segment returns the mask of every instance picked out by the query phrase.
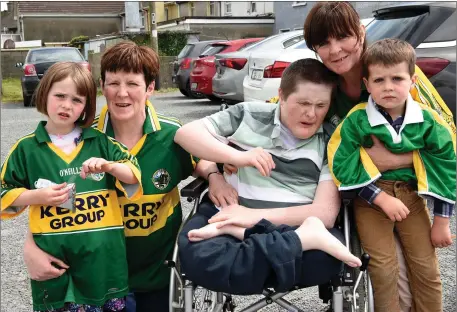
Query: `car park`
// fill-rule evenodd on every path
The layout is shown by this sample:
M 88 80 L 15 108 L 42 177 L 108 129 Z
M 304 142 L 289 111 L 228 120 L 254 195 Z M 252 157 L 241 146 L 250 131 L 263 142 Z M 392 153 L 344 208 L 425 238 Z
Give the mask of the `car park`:
M 285 32 L 268 37 L 261 41 L 247 48 L 237 52 L 216 54 L 215 59 L 216 73 L 212 80 L 213 95 L 224 100 L 229 104 L 233 104 L 244 100 L 243 80 L 248 72 L 248 68 L 247 64 L 253 52 L 260 51 L 283 50 L 293 45 L 298 42 L 303 40 L 303 30 L 297 30 L 295 31 Z
M 192 91 L 202 94 L 212 101 L 220 101 L 221 99 L 213 95 L 212 84 L 212 79 L 216 72 L 215 61 L 215 53 L 225 53 L 237 51 L 248 47 L 263 39 L 264 38 L 247 38 L 245 39 L 240 39 L 217 43 L 214 43 L 204 51 L 202 53 L 199 58 L 193 61 L 192 71 L 190 75 L 190 83 Z
M 24 63 L 17 63 L 16 66 L 23 69 L 23 74 L 21 77 L 21 85 L 22 89 L 24 106 L 31 106 L 33 103 L 33 95 L 39 83 L 47 69 L 56 62 L 63 61 L 68 61 L 77 62 L 84 66 L 90 71 L 90 65 L 84 58 L 78 49 L 70 47 L 48 47 L 46 48 L 40 48 L 30 49 L 26 56 Z
M 182 94 L 188 97 L 195 98 L 199 98 L 203 96 L 191 90 L 190 81 L 190 74 L 192 70 L 192 62 L 200 56 L 204 50 L 206 50 L 212 43 L 223 42 L 228 40 L 210 40 L 208 41 L 203 41 L 188 43 L 182 49 L 173 63 L 173 69 L 172 80 L 177 86 Z

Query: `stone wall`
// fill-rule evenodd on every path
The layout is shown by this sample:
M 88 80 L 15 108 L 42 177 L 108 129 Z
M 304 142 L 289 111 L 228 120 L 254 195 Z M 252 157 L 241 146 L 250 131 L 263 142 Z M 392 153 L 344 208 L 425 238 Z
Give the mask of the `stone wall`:
M 15 67 L 16 63 L 20 62 L 23 63 L 25 62 L 25 58 L 29 50 L 9 50 L 1 49 L 1 64 L 2 78 L 18 78 L 22 76 L 23 72 L 22 68 Z
M 122 30 L 121 17 L 95 17 L 97 18 L 87 17 L 24 17 L 24 40 L 42 40 L 42 42 L 68 42 L 74 37 L 82 35 L 89 36 L 91 39 L 97 35 L 106 34 L 117 32 Z

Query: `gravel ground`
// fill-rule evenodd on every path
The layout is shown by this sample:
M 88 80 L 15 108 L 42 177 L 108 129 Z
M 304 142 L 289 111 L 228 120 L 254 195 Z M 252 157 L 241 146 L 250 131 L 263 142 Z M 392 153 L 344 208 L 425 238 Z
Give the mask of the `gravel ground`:
M 25 235 L 27 231 L 27 213 L 19 217 L 5 222 L 1 222 L 1 312 L 31 312 L 31 299 L 29 282 L 23 260 L 22 252 Z M 1 110 L 1 158 L 3 162 L 9 150 L 17 139 L 33 131 L 41 117 L 34 108 L 25 108 L 20 104 L 10 104 L 4 103 Z M 158 112 L 176 117 L 184 123 L 203 117 L 218 111 L 220 105 L 204 100 L 191 100 L 182 96 L 178 93 L 169 93 L 155 96 L 150 99 Z M 455 310 L 456 302 L 456 247 L 455 243 L 447 249 L 438 250 L 440 266 L 443 283 L 443 293 L 444 307 L 443 311 L 450 312 Z M 317 287 L 295 291 L 284 298 L 306 311 L 312 312 L 325 311 L 326 305 L 322 304 L 318 296 Z M 235 301 L 239 308 L 245 307 L 261 297 L 257 296 L 237 297 Z M 274 305 L 266 307 L 260 311 L 285 311 Z M 191 205 L 184 199 L 182 203 L 186 214 L 190 211 Z M 453 217 L 451 227 L 454 234 L 456 228 L 455 217 Z M 98 99 L 99 109 L 103 103 L 105 98 L 101 97 Z M 192 180 L 192 177 L 181 183 L 181 187 Z

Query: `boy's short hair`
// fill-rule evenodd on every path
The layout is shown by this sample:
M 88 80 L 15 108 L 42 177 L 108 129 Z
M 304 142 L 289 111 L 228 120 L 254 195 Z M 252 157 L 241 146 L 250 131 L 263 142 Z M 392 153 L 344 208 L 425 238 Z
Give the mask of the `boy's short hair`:
M 416 56 L 414 48 L 407 42 L 399 39 L 388 38 L 386 39 L 379 40 L 370 45 L 362 56 L 362 69 L 364 78 L 369 78 L 369 66 L 374 65 L 382 65 L 388 67 L 394 66 L 403 62 L 407 63 L 410 76 L 413 76 L 415 72 Z
M 86 97 L 86 104 L 81 116 L 76 123 L 82 127 L 90 127 L 95 117 L 96 109 L 97 86 L 95 81 L 88 69 L 77 63 L 73 62 L 58 62 L 50 66 L 41 80 L 35 93 L 35 101 L 36 107 L 39 112 L 48 116 L 47 107 L 47 99 L 51 88 L 54 83 L 59 82 L 69 77 L 74 81 L 78 95 Z
M 107 49 L 102 56 L 101 61 L 101 79 L 104 84 L 105 80 L 105 76 L 106 72 L 113 72 L 124 71 L 128 73 L 131 72 L 138 74 L 143 74 L 147 87 L 155 80 L 159 73 L 159 58 L 156 52 L 151 48 L 147 46 L 140 46 L 131 41 L 123 41 Z
M 287 99 L 289 95 L 295 92 L 297 88 L 297 84 L 303 82 L 310 82 L 318 84 L 326 84 L 335 88 L 338 81 L 338 75 L 331 71 L 322 63 L 315 59 L 307 58 L 298 60 L 290 64 L 285 70 L 281 79 L 280 85 L 284 98 Z

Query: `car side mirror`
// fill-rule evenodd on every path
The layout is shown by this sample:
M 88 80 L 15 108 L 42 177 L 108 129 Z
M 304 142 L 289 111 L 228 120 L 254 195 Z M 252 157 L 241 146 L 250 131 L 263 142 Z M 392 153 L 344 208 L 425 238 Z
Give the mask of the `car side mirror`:
M 19 68 L 21 68 L 23 65 L 23 63 L 19 62 L 18 63 L 17 62 L 15 66 Z

